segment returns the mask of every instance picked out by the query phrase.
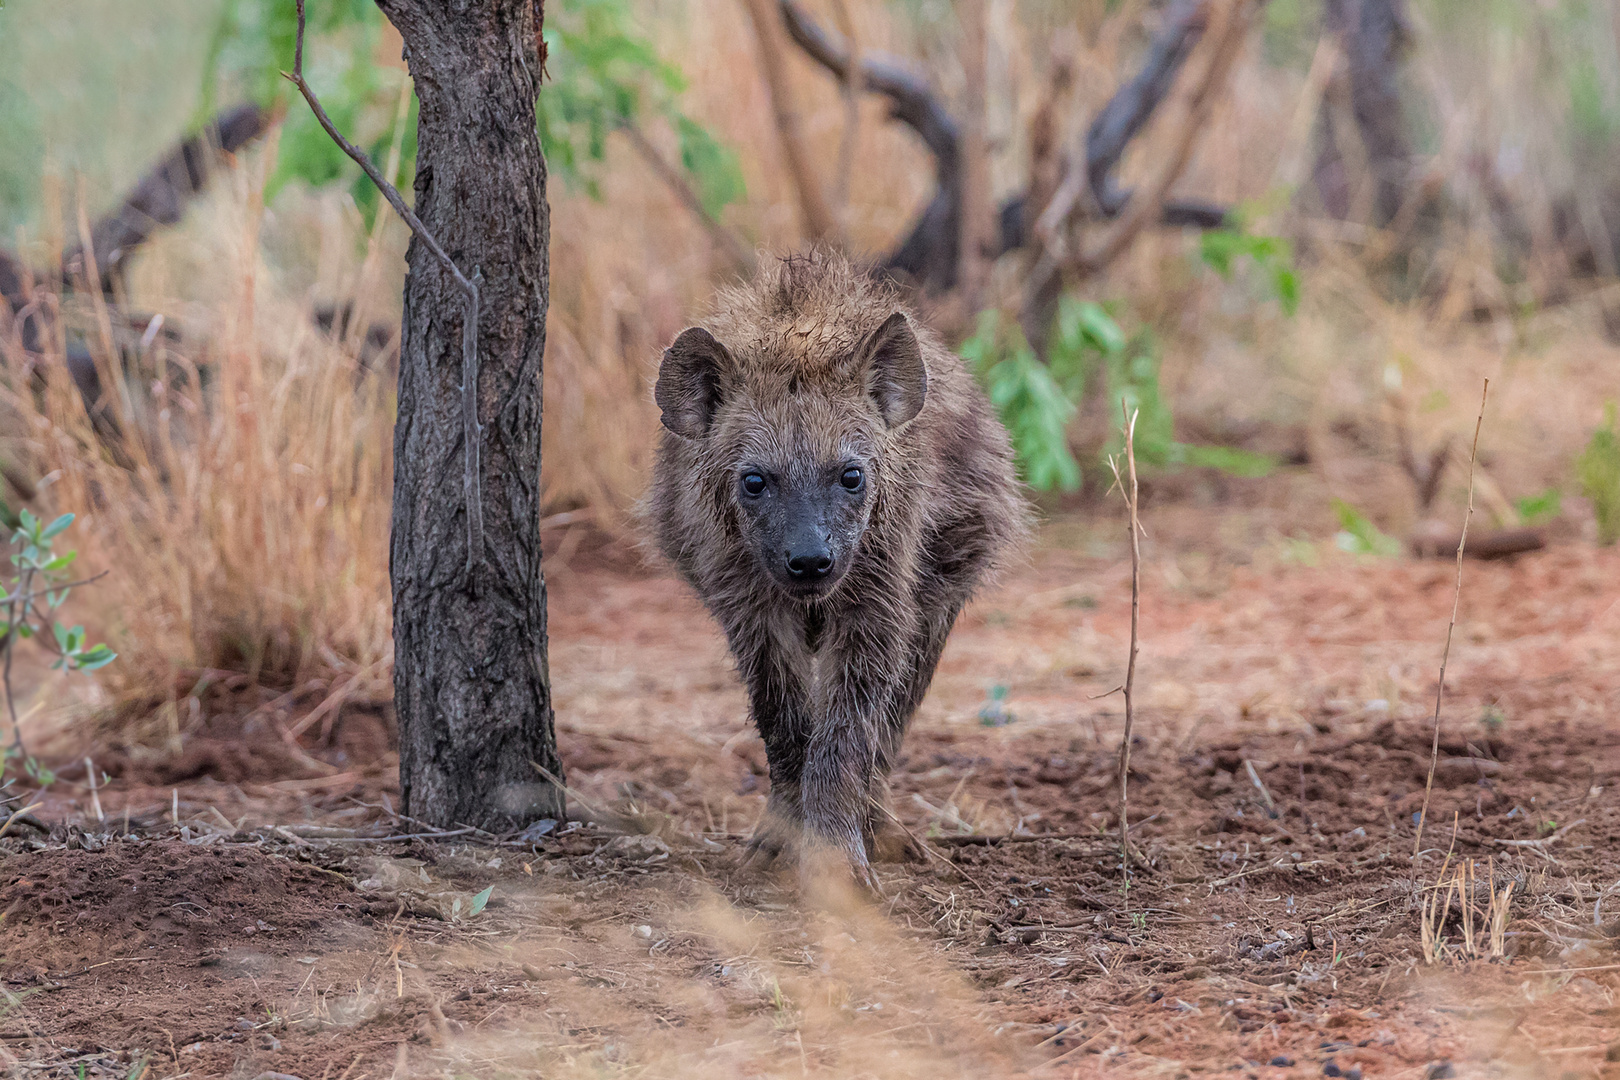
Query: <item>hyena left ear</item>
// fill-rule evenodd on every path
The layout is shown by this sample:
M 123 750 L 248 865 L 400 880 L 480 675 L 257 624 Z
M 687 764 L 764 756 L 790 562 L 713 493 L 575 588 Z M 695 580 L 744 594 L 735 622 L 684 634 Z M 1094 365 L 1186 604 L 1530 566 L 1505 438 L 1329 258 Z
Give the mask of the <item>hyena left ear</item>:
M 664 352 L 654 392 L 663 425 L 677 435 L 691 439 L 701 439 L 706 436 L 721 401 L 721 370 L 730 365 L 730 353 L 708 331 L 700 327 L 692 327 L 682 332 Z
M 919 343 L 903 312 L 895 312 L 876 330 L 863 341 L 856 351 L 857 365 L 864 373 L 867 389 L 888 426 L 893 428 L 913 419 L 922 409 L 927 393 L 927 372 Z

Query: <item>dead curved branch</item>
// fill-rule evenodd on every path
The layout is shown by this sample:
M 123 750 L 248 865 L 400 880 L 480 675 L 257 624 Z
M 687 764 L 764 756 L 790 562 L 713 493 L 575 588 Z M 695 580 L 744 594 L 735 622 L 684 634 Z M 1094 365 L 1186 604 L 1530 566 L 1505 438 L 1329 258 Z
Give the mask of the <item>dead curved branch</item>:
M 1046 206 L 1032 207 L 1025 193 L 1003 202 L 999 212 L 999 234 L 993 254 L 1003 254 L 1035 242 L 1040 228 L 1035 221 L 1064 221 L 1083 207 L 1088 215 L 1106 219 L 1120 215 L 1131 202 L 1132 191 L 1119 188 L 1113 174 L 1125 150 L 1169 92 L 1180 69 L 1197 44 L 1208 21 L 1209 0 L 1177 0 L 1150 46 L 1142 70 L 1108 102 L 1088 132 L 1084 152 L 1067 166 L 1061 183 Z M 877 262 L 879 269 L 905 276 L 926 291 L 944 291 L 956 287 L 961 263 L 960 230 L 964 181 L 960 125 L 930 87 L 927 77 L 900 59 L 880 52 L 861 52 L 857 79 L 862 89 L 889 98 L 891 118 L 908 126 L 920 139 L 935 159 L 936 191 L 897 247 Z M 842 83 L 852 78 L 850 52 L 845 42 L 813 20 L 796 0 L 779 0 L 784 23 L 794 44 Z M 1164 225 L 1217 228 L 1227 223 L 1227 209 L 1197 200 L 1166 200 L 1156 212 Z

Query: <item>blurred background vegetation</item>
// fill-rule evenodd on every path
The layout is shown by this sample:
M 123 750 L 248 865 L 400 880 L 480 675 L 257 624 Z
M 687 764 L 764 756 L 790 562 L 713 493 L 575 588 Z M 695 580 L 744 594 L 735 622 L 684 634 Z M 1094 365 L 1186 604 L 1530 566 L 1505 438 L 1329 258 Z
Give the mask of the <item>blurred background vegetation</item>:
M 1172 193 L 1230 209 L 1224 229 L 1150 228 L 1102 271 L 1072 281 L 1038 350 L 1019 328 L 1030 251 L 1004 252 L 969 308 L 931 290 L 916 301 L 975 368 L 1014 432 L 1025 474 L 1047 513 L 1098 512 L 1122 398 L 1139 410 L 1148 499 L 1233 507 L 1249 557 L 1299 557 L 1302 542 L 1375 553 L 1460 510 L 1466 453 L 1483 377 L 1493 381 L 1482 459 L 1482 506 L 1498 528 L 1533 524 L 1563 538 L 1614 541 L 1619 468 L 1606 401 L 1620 396 L 1620 11 L 1596 0 L 1410 0 L 1390 37 L 1391 128 L 1407 145 L 1389 209 L 1344 70 L 1345 38 L 1325 0 L 1270 0 L 1217 100 Z M 405 234 L 278 78 L 292 60 L 291 0 L 5 0 L 0 22 L 0 242 L 45 281 L 88 223 L 115 207 L 146 168 L 220 110 L 251 100 L 271 110 L 274 126 L 131 260 L 119 307 L 166 319 L 122 408 L 140 434 L 129 459 L 108 451 L 65 390 L 28 393 L 19 340 L 0 318 L 8 372 L 0 444 L 13 500 L 78 513 L 88 561 L 121 571 L 98 595 L 131 692 L 152 693 L 184 668 L 245 669 L 284 681 L 338 666 L 383 681 L 388 659 L 386 532 L 392 404 L 386 326 L 397 326 Z M 660 348 L 761 250 L 790 250 L 807 240 L 796 180 L 785 161 L 747 5 L 706 0 L 580 0 L 547 6 L 548 76 L 539 104 L 553 203 L 552 301 L 545 372 L 544 491 L 565 554 L 591 534 L 626 538 L 658 425 L 648 389 Z M 1029 190 L 1041 165 L 1040 126 L 1069 148 L 1140 64 L 1167 15 L 1157 0 L 985 0 L 984 162 L 994 204 Z M 787 43 L 785 81 L 837 221 L 833 241 L 863 259 L 893 250 L 934 192 L 935 159 L 873 93 L 851 103 L 828 72 Z M 338 124 L 410 187 L 415 109 L 396 36 L 367 0 L 313 2 L 308 75 Z M 960 6 L 940 0 L 815 0 L 803 10 L 861 50 L 898 56 L 958 116 L 978 76 L 963 62 Z M 96 300 L 67 289 L 60 350 L 77 332 L 109 379 L 131 352 L 98 330 Z M 1125 186 L 1149 172 L 1172 134 L 1152 122 L 1119 164 Z

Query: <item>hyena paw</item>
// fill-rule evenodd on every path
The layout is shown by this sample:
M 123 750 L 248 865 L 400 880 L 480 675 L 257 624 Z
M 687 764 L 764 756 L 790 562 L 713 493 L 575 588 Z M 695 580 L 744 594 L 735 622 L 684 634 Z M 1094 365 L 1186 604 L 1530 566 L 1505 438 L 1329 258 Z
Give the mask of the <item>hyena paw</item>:
M 800 864 L 801 887 L 806 894 L 829 900 L 846 891 L 851 884 L 857 892 L 870 897 L 881 897 L 885 895 L 868 859 L 864 843 L 859 841 L 845 845 L 822 842 L 806 845 L 801 853 Z
M 757 828 L 747 844 L 745 866 L 752 868 L 764 868 L 770 866 L 781 856 L 793 847 L 799 830 L 797 825 L 790 820 L 769 815 Z

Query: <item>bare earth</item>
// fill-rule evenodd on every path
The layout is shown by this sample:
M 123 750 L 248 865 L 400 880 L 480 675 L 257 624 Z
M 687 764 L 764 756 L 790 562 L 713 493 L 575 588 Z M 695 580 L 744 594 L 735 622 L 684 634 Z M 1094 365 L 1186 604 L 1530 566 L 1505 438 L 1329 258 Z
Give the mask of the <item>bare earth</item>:
M 878 867 L 886 898 L 802 897 L 793 875 L 743 871 L 740 841 L 764 804 L 765 762 L 719 634 L 679 583 L 603 551 L 549 564 L 559 737 L 570 783 L 586 804 L 639 822 L 641 836 L 591 824 L 529 842 L 474 836 L 381 840 L 425 831 L 396 817 L 388 705 L 350 697 L 292 738 L 282 736 L 330 696 L 324 683 L 281 694 L 218 680 L 203 687 L 182 729 L 181 752 L 88 746 L 109 773 L 98 824 L 82 766 L 67 766 L 36 814 L 55 830 L 0 837 L 1 1053 L 18 1076 L 485 1076 L 1248 1076 L 1620 1076 L 1612 935 L 1620 933 L 1620 676 L 1620 552 L 1567 543 L 1510 563 L 1469 564 L 1451 659 L 1432 804 L 1415 865 L 1414 826 L 1428 768 L 1435 683 L 1456 573 L 1451 563 L 1361 559 L 1278 540 L 1263 515 L 1172 509 L 1150 516 L 1129 814 L 1142 866 L 1122 880 L 1114 774 L 1119 737 L 1130 588 L 1120 523 L 1062 519 L 1045 528 L 1039 549 L 962 618 L 894 778 L 894 811 L 928 850 Z M 1422 934 L 1426 906 L 1443 955 L 1427 964 Z

